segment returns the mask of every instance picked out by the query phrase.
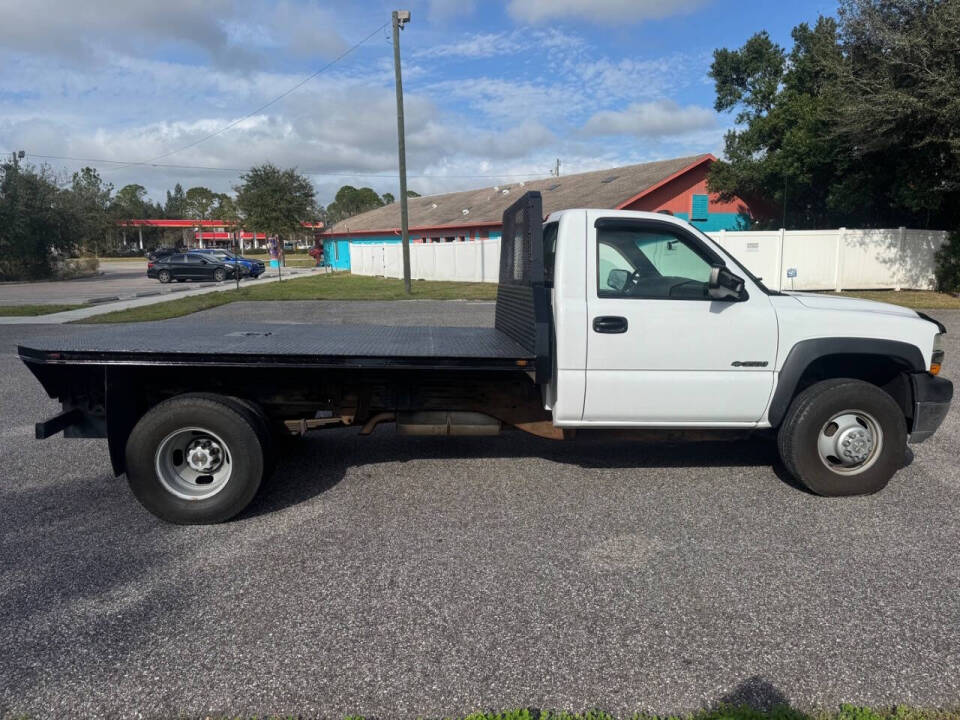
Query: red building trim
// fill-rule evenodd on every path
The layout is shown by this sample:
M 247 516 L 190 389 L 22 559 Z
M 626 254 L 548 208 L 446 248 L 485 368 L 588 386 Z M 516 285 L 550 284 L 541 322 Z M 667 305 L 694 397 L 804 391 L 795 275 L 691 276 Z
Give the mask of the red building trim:
M 644 190 L 618 205 L 615 209 L 625 209 L 639 200 L 652 193 L 703 164 L 708 162 L 712 163 L 718 159 L 711 154 L 707 154 L 699 160 Z
M 410 227 L 408 231 L 410 235 L 447 235 L 451 234 L 458 235 L 464 234 L 464 229 L 471 229 L 481 231 L 485 229 L 498 228 L 502 226 L 502 222 L 496 221 L 479 223 L 426 226 Z M 387 228 L 383 229 L 347 231 L 332 233 L 322 233 L 321 237 L 325 238 L 370 236 L 377 235 L 392 234 L 399 235 L 401 231 L 399 228 Z M 446 232 L 455 230 L 458 232 L 452 233 Z
M 196 232 L 192 234 L 195 239 L 210 240 L 233 240 L 235 232 Z M 239 239 L 248 240 L 266 240 L 266 234 L 261 232 L 255 233 L 248 231 L 243 231 L 238 234 Z
M 237 224 L 221 220 L 162 219 L 161 219 L 130 219 L 117 221 L 117 225 L 123 227 L 151 227 L 174 228 L 190 228 L 194 227 L 217 228 L 233 227 Z M 310 229 L 320 229 L 324 227 L 323 223 L 315 223 L 301 222 L 300 226 Z

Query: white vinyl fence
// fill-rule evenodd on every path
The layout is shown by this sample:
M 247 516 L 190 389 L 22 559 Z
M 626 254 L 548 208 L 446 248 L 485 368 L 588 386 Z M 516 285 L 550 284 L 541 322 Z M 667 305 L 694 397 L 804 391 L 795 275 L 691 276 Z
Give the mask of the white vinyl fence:
M 411 275 L 412 279 L 485 282 L 499 282 L 500 239 L 447 243 L 410 243 Z M 402 247 L 399 242 L 379 244 L 350 243 L 350 265 L 353 274 L 403 278 Z
M 904 229 L 852 230 L 842 228 L 833 230 L 785 231 L 718 231 L 708 235 L 774 290 L 934 289 L 934 253 L 947 239 L 947 232 Z M 491 240 L 445 243 L 410 243 L 411 275 L 413 279 L 498 282 L 500 240 Z M 400 243 L 374 244 L 351 243 L 351 270 L 354 274 L 402 277 L 402 253 Z

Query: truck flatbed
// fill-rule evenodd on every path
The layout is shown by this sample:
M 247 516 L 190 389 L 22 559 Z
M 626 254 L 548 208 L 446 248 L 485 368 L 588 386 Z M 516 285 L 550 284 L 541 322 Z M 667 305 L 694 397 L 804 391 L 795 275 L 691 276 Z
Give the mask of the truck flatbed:
M 499 329 L 484 327 L 406 327 L 363 325 L 327 325 L 224 323 L 198 325 L 159 322 L 107 328 L 70 338 L 58 337 L 38 338 L 19 348 L 20 357 L 28 363 L 49 364 L 238 366 L 420 368 L 518 369 L 533 361 L 535 355 Z

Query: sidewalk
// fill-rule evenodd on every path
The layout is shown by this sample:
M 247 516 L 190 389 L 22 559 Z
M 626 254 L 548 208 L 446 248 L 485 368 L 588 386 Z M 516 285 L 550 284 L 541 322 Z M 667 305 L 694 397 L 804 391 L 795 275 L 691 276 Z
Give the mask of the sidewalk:
M 235 281 L 225 281 L 221 283 L 179 284 L 172 287 L 164 286 L 157 290 L 111 301 L 93 303 L 86 307 L 63 312 L 36 316 L 0 316 L 0 325 L 37 324 L 62 324 L 121 310 L 155 304 L 186 297 L 233 290 L 237 287 Z M 284 268 L 282 278 L 286 279 L 298 277 L 322 271 L 322 268 Z M 241 288 L 276 282 L 281 279 L 277 273 L 269 273 L 265 276 L 254 280 L 245 280 L 240 283 Z

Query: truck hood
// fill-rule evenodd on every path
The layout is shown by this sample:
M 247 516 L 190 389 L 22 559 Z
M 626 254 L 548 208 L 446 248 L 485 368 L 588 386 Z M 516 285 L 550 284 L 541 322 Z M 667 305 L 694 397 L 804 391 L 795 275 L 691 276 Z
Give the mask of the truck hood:
M 844 296 L 814 293 L 788 292 L 784 294 L 793 297 L 805 306 L 814 309 L 852 311 L 879 313 L 914 318 L 918 318 L 918 314 L 911 309 L 891 304 Z

